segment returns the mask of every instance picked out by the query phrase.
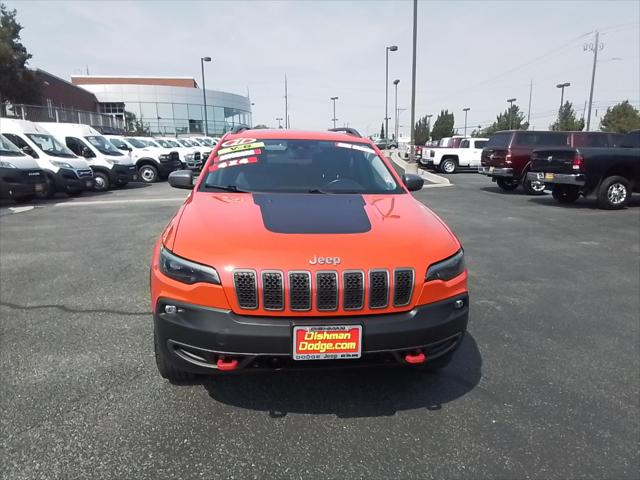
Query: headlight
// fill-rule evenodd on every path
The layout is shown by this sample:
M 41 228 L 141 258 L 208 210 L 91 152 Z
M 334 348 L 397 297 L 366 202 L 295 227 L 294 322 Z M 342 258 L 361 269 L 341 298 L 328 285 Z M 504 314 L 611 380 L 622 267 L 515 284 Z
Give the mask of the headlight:
M 160 155 L 159 156 L 159 160 L 164 161 L 171 159 L 169 154 L 162 154 Z
M 185 160 L 190 161 L 194 159 L 194 155 L 193 153 L 189 153 L 185 155 Z
M 66 168 L 73 169 L 72 165 L 68 164 L 70 163 L 59 161 L 51 161 L 52 164 L 58 167 L 62 168 Z
M 177 281 L 187 284 L 192 284 L 200 282 L 215 284 L 221 284 L 217 271 L 212 267 L 196 263 L 179 257 L 175 255 L 168 250 L 162 247 L 160 252 L 159 265 L 160 271 L 165 275 Z
M 0 167 L 6 168 L 10 168 L 17 169 L 17 167 L 11 163 L 4 161 L 0 161 Z
M 433 264 L 428 268 L 426 276 L 426 281 L 437 280 L 449 280 L 463 273 L 465 269 L 464 258 L 464 253 L 462 249 L 451 257 L 437 263 Z

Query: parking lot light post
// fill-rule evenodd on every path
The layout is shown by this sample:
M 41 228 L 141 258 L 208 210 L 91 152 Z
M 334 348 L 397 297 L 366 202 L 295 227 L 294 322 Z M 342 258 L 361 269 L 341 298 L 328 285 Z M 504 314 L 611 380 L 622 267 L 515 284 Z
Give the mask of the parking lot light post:
M 385 73 L 386 71 L 385 77 L 386 81 L 385 88 L 385 120 L 385 138 L 389 138 L 388 131 L 388 119 L 389 121 L 388 112 L 388 65 L 389 51 L 394 52 L 398 50 L 398 46 L 392 45 L 394 46 L 386 46 L 386 68 Z
M 467 107 L 462 110 L 465 112 L 464 130 L 464 135 L 466 138 L 467 134 L 467 118 L 468 112 L 470 109 L 471 108 Z
M 395 87 L 395 106 L 394 113 L 395 111 L 394 124 L 394 135 L 396 143 L 398 142 L 398 85 L 400 81 L 399 79 L 395 79 L 393 83 Z
M 208 136 L 208 124 L 207 111 L 206 96 L 205 79 L 204 62 L 211 62 L 211 57 L 201 57 L 201 62 L 202 84 L 203 97 L 204 113 L 204 118 L 205 126 L 204 130 L 205 136 Z
M 572 85 L 568 82 L 564 82 L 566 83 L 557 84 L 556 87 L 560 89 L 561 89 L 561 95 L 560 106 L 560 110 L 562 109 L 564 96 L 564 89 L 569 86 Z
M 507 102 L 510 104 L 509 109 L 509 129 L 512 129 L 512 108 L 513 104 L 516 100 L 516 98 L 510 98 L 512 99 L 507 99 Z
M 278 121 L 279 124 L 278 127 L 280 130 L 282 127 L 281 121 L 284 119 L 282 117 L 278 117 L 274 120 Z
M 331 99 L 333 102 L 333 119 L 332 117 L 333 125 L 334 130 L 336 127 L 336 120 L 337 122 L 336 113 L 336 100 L 340 97 L 334 96 L 336 97 L 331 97 Z

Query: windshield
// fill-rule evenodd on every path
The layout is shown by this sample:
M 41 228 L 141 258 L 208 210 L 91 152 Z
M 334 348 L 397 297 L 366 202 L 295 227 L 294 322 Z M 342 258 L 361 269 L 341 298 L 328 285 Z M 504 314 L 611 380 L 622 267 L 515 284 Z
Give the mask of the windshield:
M 75 158 L 76 156 L 73 152 L 63 145 L 51 135 L 43 134 L 27 134 L 28 137 L 45 153 L 52 156 L 71 158 Z
M 123 150 L 127 150 L 130 148 L 125 142 L 120 139 L 116 138 L 109 138 L 108 141 L 118 149 Z
M 180 139 L 176 140 L 182 145 L 186 147 L 190 147 L 191 145 L 190 143 L 185 140 Z
M 374 149 L 364 144 L 326 141 L 273 139 L 266 140 L 246 139 L 234 139 L 222 145 L 209 169 L 200 189 L 206 191 L 225 190 L 255 192 L 271 192 L 346 193 L 363 193 L 375 194 L 404 192 L 382 159 L 375 153 Z M 234 145 L 239 141 L 248 142 L 238 145 Z
M 206 138 L 199 138 L 198 141 L 203 145 L 208 146 L 210 147 L 214 145 L 212 141 L 210 139 Z
M 172 140 L 167 140 L 166 143 L 167 143 L 171 146 L 169 147 L 182 147 L 178 143 Z
M 171 147 L 169 143 L 164 140 L 160 139 L 156 139 L 155 141 L 161 146 L 165 148 L 169 148 Z
M 122 153 L 109 142 L 105 137 L 101 136 L 86 136 L 85 139 L 100 152 L 107 155 L 118 156 L 122 156 Z
M 145 144 L 142 142 L 134 138 L 128 137 L 127 140 L 133 147 L 138 148 L 145 148 Z
M 0 135 L 0 155 L 5 156 L 25 156 L 13 143 L 11 143 L 8 139 L 2 135 Z

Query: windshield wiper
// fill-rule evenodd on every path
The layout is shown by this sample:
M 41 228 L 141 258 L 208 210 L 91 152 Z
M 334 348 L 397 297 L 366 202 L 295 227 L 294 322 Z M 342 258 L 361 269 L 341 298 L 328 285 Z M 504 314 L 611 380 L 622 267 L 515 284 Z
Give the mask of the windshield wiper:
M 330 194 L 333 192 L 329 192 L 321 189 L 311 189 L 306 191 L 306 193 L 315 194 Z
M 219 190 L 234 192 L 241 193 L 251 193 L 250 191 L 239 189 L 237 186 L 233 185 L 222 186 L 220 185 L 206 185 L 205 184 L 206 188 L 211 188 Z

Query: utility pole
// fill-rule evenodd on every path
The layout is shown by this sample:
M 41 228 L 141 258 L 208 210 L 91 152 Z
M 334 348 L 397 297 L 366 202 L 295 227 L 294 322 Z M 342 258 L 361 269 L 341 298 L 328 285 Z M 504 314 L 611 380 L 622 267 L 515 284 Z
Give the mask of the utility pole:
M 530 124 L 531 103 L 532 101 L 532 79 L 530 82 L 530 91 L 528 109 L 527 120 L 527 124 Z
M 413 5 L 413 39 L 412 68 L 412 82 L 411 105 L 410 136 L 410 161 L 415 162 L 415 104 L 416 82 L 416 62 L 417 40 L 417 11 L 418 5 L 417 0 L 414 0 Z M 415 173 L 418 174 L 418 167 L 416 163 L 415 169 Z
M 334 130 L 336 127 L 336 120 L 337 122 L 336 113 L 336 100 L 340 97 L 334 96 L 336 97 L 331 97 L 331 99 L 333 102 L 333 119 L 332 117 L 333 125 Z
M 507 102 L 510 104 L 509 109 L 509 128 L 511 131 L 512 127 L 512 108 L 513 104 L 516 100 L 516 98 L 510 98 L 512 99 L 507 99 Z
M 285 123 L 285 129 L 288 128 L 288 117 L 289 119 L 288 110 L 288 96 L 287 81 L 287 77 L 285 73 L 284 92 L 286 93 L 284 94 L 285 104 L 285 117 L 284 115 Z
M 464 133 L 464 137 L 467 137 L 467 118 L 468 112 L 470 109 L 471 108 L 467 107 L 462 110 L 465 112 Z
M 388 119 L 389 121 L 388 112 L 388 65 L 389 51 L 397 51 L 398 49 L 397 45 L 386 46 L 386 59 L 385 82 L 386 80 L 385 87 L 385 117 L 384 122 L 385 120 L 385 139 L 389 138 L 388 131 Z
M 597 58 L 598 50 L 601 49 L 599 43 L 599 33 L 597 30 L 595 33 L 595 41 L 592 47 L 594 53 L 590 92 L 588 104 L 588 111 L 586 125 L 586 131 L 590 131 L 590 125 L 592 106 L 594 86 L 595 76 L 596 72 Z M 584 49 L 586 52 L 591 46 L 585 44 Z M 602 44 L 602 48 L 604 48 L 604 44 Z

